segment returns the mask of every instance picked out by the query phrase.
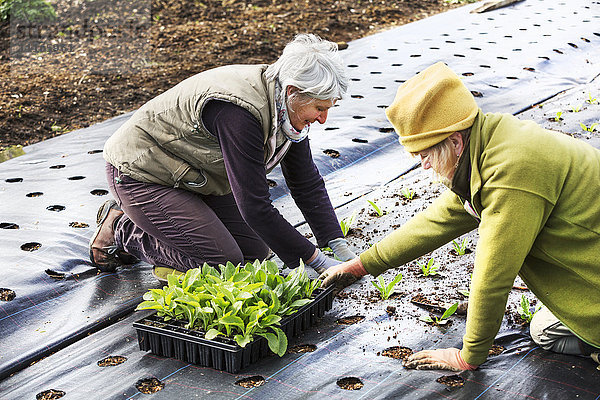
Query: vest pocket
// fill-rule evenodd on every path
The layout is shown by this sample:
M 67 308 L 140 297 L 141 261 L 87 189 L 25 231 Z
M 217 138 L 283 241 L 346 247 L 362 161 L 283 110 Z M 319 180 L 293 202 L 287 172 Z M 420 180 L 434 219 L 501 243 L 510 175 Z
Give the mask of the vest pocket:
M 180 179 L 176 182 L 175 187 L 182 186 L 192 191 L 196 191 L 207 184 L 207 177 L 203 174 L 201 170 L 198 170 L 190 168 Z

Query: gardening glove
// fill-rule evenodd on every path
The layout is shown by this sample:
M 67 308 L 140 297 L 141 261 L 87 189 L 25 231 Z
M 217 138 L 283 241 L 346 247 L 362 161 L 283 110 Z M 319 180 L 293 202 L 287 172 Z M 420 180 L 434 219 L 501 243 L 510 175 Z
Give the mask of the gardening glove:
M 336 257 L 343 261 L 348 261 L 353 259 L 357 257 L 349 248 L 348 244 L 346 239 L 342 238 L 336 238 L 338 239 L 333 239 L 328 242 L 328 245 L 331 249 Z
M 359 257 L 356 258 L 347 262 L 340 264 L 329 269 L 319 276 L 319 279 L 323 280 L 322 287 L 334 286 L 334 295 L 335 295 L 348 286 L 355 282 L 367 273 Z
M 328 257 L 322 252 L 318 249 L 316 249 L 317 254 L 312 261 L 305 263 L 314 269 L 318 274 L 322 274 L 329 268 L 340 264 L 340 262 L 332 258 Z
M 411 355 L 403 364 L 405 368 L 415 368 L 421 370 L 435 369 L 455 371 L 472 370 L 477 369 L 478 365 L 469 364 L 464 361 L 460 353 L 460 350 L 456 348 L 450 348 L 446 349 L 424 350 Z

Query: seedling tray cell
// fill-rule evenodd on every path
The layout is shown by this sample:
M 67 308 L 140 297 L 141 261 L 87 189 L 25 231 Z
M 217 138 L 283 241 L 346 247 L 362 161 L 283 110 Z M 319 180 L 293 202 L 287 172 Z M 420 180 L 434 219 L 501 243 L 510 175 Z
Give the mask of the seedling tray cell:
M 231 339 L 219 336 L 212 340 L 205 339 L 203 331 L 185 329 L 183 321 L 171 321 L 165 322 L 154 314 L 133 323 L 137 333 L 139 348 L 143 351 L 149 351 L 157 355 L 177 359 L 197 365 L 235 373 L 264 357 L 272 354 L 264 337 L 258 337 L 243 348 L 238 345 Z M 281 328 L 288 338 L 297 336 L 317 323 L 318 319 L 331 309 L 333 301 L 333 286 L 325 289 L 316 289 L 313 294 L 314 300 L 300 309 L 292 315 L 281 320 Z

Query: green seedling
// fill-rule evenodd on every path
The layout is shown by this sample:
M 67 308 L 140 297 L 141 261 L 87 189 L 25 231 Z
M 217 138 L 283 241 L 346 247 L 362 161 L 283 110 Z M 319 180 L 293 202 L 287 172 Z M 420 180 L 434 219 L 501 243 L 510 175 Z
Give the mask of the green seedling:
M 266 338 L 270 349 L 281 357 L 287 351 L 287 337 L 280 327 L 282 319 L 294 313 L 312 301 L 312 295 L 322 282 L 318 280 L 311 280 L 305 272 L 303 262 L 287 276 L 280 275 L 276 264 L 268 260 L 262 263 L 258 260 L 253 263 L 240 264 L 236 266 L 229 262 L 218 270 L 205 263 L 202 267 L 191 269 L 179 276 L 172 274 L 168 276 L 168 285 L 160 289 L 150 289 L 143 297 L 144 301 L 137 306 L 136 310 L 156 309 L 158 317 L 162 317 L 164 321 L 179 320 L 187 322 L 187 328 L 200 330 L 205 333 L 205 338 L 211 340 L 221 335 L 232 338 L 240 347 L 244 347 L 258 336 Z
M 375 202 L 368 200 L 367 201 L 371 206 L 373 209 L 377 214 L 380 217 L 384 215 L 384 212 Z
M 581 111 L 582 106 L 581 104 L 577 106 L 573 106 L 571 107 L 571 111 L 576 113 Z
M 589 126 L 589 127 L 582 123 L 580 123 L 580 125 L 583 130 L 592 133 L 590 132 L 594 132 L 599 124 L 598 123 L 594 123 Z
M 470 293 L 470 291 L 468 290 L 460 290 L 459 288 L 458 293 L 464 296 L 465 297 L 469 297 Z
M 466 253 L 467 245 L 467 238 L 463 238 L 463 239 L 460 243 L 460 244 L 455 240 L 452 241 L 453 247 L 455 251 L 458 255 L 463 255 Z
M 415 194 L 416 193 L 408 188 L 402 188 L 401 191 L 401 193 L 406 199 L 411 200 L 414 198 Z
M 340 227 L 345 238 L 346 234 L 347 235 L 355 221 L 357 213 L 355 212 L 350 216 L 345 218 L 340 221 Z
M 433 316 L 433 318 L 428 315 L 421 315 L 420 320 L 425 322 L 432 323 L 438 325 L 444 325 L 448 323 L 450 317 L 457 311 L 458 307 L 458 302 L 456 302 L 447 309 L 444 312 L 441 317 Z
M 553 118 L 555 122 L 558 122 L 562 120 L 563 119 L 562 116 L 563 112 L 561 111 L 559 111 L 555 114 L 557 115 Z
M 57 123 L 53 123 L 51 127 L 52 132 L 60 132 L 62 129 L 62 127 L 57 125 L 55 124 Z
M 439 275 L 438 268 L 439 270 L 439 266 L 435 263 L 435 258 L 430 258 L 427 263 L 420 262 L 417 262 L 424 276 L 432 276 Z
M 525 295 L 521 295 L 521 297 L 519 313 L 522 319 L 526 321 L 528 323 L 530 323 L 532 319 L 535 314 L 541 308 L 540 304 L 532 313 L 531 309 L 531 305 L 529 300 Z
M 593 98 L 590 92 L 589 94 L 588 92 L 589 98 L 585 101 L 589 104 L 598 104 L 598 102 L 597 98 Z
M 394 288 L 397 283 L 401 281 L 402 277 L 402 273 L 398 273 L 390 283 L 386 285 L 382 276 L 381 275 L 378 277 L 378 281 L 370 281 L 379 291 L 380 295 L 383 300 L 387 300 L 394 292 Z

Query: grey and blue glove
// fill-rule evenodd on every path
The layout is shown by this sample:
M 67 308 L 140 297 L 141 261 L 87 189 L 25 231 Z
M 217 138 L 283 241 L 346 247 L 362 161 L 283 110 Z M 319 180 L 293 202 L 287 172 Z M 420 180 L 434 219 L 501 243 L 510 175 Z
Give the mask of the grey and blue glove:
M 324 272 L 329 268 L 339 264 L 342 262 L 326 256 L 321 250 L 317 249 L 317 254 L 315 258 L 310 262 L 308 262 L 305 264 L 314 269 L 318 274 L 322 274 Z
M 328 245 L 331 249 L 336 257 L 342 261 L 348 261 L 357 257 L 357 255 L 350 250 L 346 239 L 342 238 L 336 238 L 338 239 L 333 239 L 328 242 Z

